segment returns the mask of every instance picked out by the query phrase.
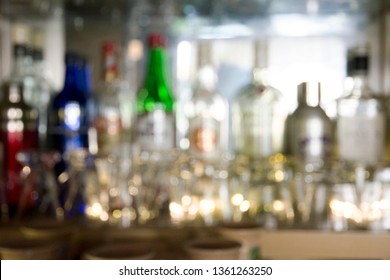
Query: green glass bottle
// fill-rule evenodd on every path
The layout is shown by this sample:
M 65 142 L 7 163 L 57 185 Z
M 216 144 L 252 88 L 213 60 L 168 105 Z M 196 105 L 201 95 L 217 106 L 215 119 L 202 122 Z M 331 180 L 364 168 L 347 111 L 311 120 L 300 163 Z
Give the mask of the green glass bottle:
M 149 49 L 147 70 L 144 83 L 138 93 L 136 101 L 137 122 L 136 123 L 136 139 L 142 151 L 156 152 L 165 152 L 175 147 L 176 134 L 174 113 L 175 105 L 175 98 L 170 88 L 167 77 L 165 42 L 164 37 L 159 34 L 150 34 L 148 40 Z

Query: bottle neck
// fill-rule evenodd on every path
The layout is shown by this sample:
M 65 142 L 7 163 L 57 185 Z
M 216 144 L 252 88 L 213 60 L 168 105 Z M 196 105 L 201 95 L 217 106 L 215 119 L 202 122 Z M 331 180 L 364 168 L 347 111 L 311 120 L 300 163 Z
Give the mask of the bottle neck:
M 369 89 L 369 85 L 367 73 L 359 73 L 352 76 L 353 84 L 352 90 L 351 92 L 352 96 L 357 97 L 369 97 L 370 93 Z
M 89 65 L 88 64 L 84 64 L 80 69 L 79 67 L 80 74 L 81 92 L 83 92 L 87 98 L 91 93 L 92 89 L 92 83 L 91 70 Z
M 154 83 L 166 85 L 167 84 L 166 77 L 166 71 L 165 73 L 166 66 L 165 55 L 165 51 L 162 47 L 158 47 L 156 48 L 152 48 L 149 52 L 148 69 L 147 71 L 146 84 L 149 84 Z
M 258 39 L 254 41 L 253 46 L 253 62 L 252 79 L 254 84 L 269 85 L 268 82 L 268 78 L 267 76 L 268 72 L 267 68 L 268 62 L 268 46 L 266 41 L 259 39 Z
M 198 70 L 197 77 L 197 82 L 196 87 L 201 90 L 205 93 L 214 93 L 216 92 L 217 84 L 217 76 L 215 72 L 214 67 L 210 65 L 206 65 L 204 66 Z
M 213 65 L 212 56 L 212 43 L 208 41 L 200 41 L 198 45 L 197 62 L 197 69 L 196 86 L 195 84 L 196 89 L 195 94 L 200 94 L 215 93 L 217 86 L 217 75 L 215 69 Z
M 31 73 L 32 62 L 32 58 L 30 54 L 29 56 L 27 45 L 14 45 L 14 52 L 13 56 L 14 60 L 13 62 L 12 77 L 17 80 L 21 80 L 27 75 Z
M 104 83 L 109 84 L 114 83 L 120 80 L 120 76 L 119 72 L 120 72 L 119 58 L 116 51 L 115 50 L 114 46 L 109 45 L 112 47 L 110 48 L 104 48 L 103 46 L 102 54 L 102 58 L 103 58 L 102 62 L 103 64 L 102 79 Z
M 64 88 L 63 92 L 69 92 L 76 89 L 77 87 L 77 79 L 76 81 L 77 75 L 77 66 L 71 63 L 66 65 L 65 78 L 64 84 Z

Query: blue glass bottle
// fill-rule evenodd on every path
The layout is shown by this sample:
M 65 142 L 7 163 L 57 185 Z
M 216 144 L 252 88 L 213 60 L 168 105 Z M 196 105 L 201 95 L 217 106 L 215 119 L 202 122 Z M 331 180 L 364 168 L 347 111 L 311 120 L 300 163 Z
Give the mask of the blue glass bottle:
M 64 85 L 62 90 L 52 99 L 49 110 L 49 116 L 48 135 L 51 149 L 58 151 L 63 155 L 63 159 L 55 166 L 56 175 L 60 178 L 61 187 L 60 192 L 60 201 L 64 206 L 72 195 L 72 208 L 64 214 L 70 217 L 80 216 L 84 215 L 85 205 L 82 194 L 83 190 L 78 189 L 75 194 L 68 181 L 61 182 L 61 174 L 70 174 L 71 172 L 67 158 L 74 152 L 88 148 L 88 99 L 81 86 L 83 80 L 82 63 L 79 56 L 73 53 L 67 53 L 65 57 L 66 68 Z M 65 178 L 69 176 L 62 176 Z
M 78 56 L 71 53 L 67 53 L 65 58 L 66 68 L 64 87 L 52 100 L 50 109 L 51 113 L 49 116 L 49 129 L 48 133 L 50 138 L 51 148 L 59 151 L 63 153 L 82 148 L 88 148 L 88 122 L 87 105 L 88 99 L 86 95 L 80 87 L 80 79 L 82 79 L 81 62 Z

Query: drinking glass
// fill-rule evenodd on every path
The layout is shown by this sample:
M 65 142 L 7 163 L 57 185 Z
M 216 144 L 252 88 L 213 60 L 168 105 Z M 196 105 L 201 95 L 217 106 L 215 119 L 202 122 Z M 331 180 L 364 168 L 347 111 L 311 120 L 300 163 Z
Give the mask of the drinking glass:
M 138 219 L 137 198 L 140 190 L 133 180 L 137 180 L 134 176 L 134 161 L 132 148 L 128 145 L 119 145 L 118 147 L 114 148 L 112 153 L 107 157 L 96 159 L 97 174 L 101 185 L 101 190 L 100 199 L 107 215 L 106 219 L 111 226 L 128 227 L 136 223 Z
M 270 229 L 285 228 L 292 228 L 295 223 L 295 212 L 293 206 L 293 187 L 291 182 L 293 177 L 292 170 L 285 157 L 280 154 L 278 154 L 266 160 L 260 160 L 252 163 L 250 179 L 249 201 L 250 213 L 256 223 L 262 224 L 264 228 Z
M 142 224 L 150 222 L 164 224 L 169 223 L 169 172 L 174 166 L 179 154 L 178 151 L 172 150 L 162 152 L 148 152 L 144 151 L 135 155 L 134 161 L 134 176 L 131 178 L 137 192 L 136 198 L 137 200 L 138 222 Z
M 95 156 L 91 154 L 85 149 L 76 149 L 66 153 L 64 156 L 68 163 L 67 174 L 67 188 L 64 201 L 64 210 L 66 218 L 81 218 L 86 217 L 91 220 L 102 221 L 107 221 L 107 214 L 101 200 L 101 195 L 104 191 L 101 186 L 97 173 L 95 162 Z
M 54 171 L 54 166 L 60 161 L 61 157 L 59 153 L 55 151 L 24 150 L 17 154 L 17 160 L 22 166 L 20 175 L 22 183 L 22 190 L 16 214 L 16 218 L 19 219 L 25 215 L 33 215 L 48 216 L 56 219 L 57 220 L 63 220 L 64 216 L 64 212 L 59 200 L 59 186 Z
M 229 187 L 228 183 L 229 175 L 228 163 L 223 157 L 219 163 L 204 161 L 190 157 L 189 155 L 183 154 L 176 162 L 169 175 L 170 202 L 169 206 L 171 221 L 175 224 L 208 225 L 207 226 L 214 225 L 221 221 L 226 221 L 231 219 L 232 213 L 229 196 Z

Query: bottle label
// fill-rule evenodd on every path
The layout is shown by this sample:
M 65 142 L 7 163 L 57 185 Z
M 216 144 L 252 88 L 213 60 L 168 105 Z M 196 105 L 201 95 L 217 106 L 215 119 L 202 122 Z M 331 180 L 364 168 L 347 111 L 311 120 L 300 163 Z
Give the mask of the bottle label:
M 302 159 L 309 162 L 314 161 L 322 160 L 328 158 L 330 158 L 332 150 L 331 145 L 332 141 L 331 140 L 331 135 L 324 135 L 304 137 L 305 136 L 301 137 L 298 141 L 297 151 L 297 155 Z
M 221 149 L 219 144 L 220 142 L 220 137 L 219 133 L 220 129 L 220 125 L 218 121 L 213 118 L 204 118 L 201 117 L 190 120 L 189 127 L 189 133 L 190 149 L 191 153 L 197 156 L 206 158 L 216 156 L 216 153 Z
M 108 155 L 113 147 L 114 147 L 121 142 L 122 132 L 123 131 L 121 121 L 121 117 L 119 113 L 117 114 L 113 113 L 113 114 L 104 115 L 100 115 L 95 118 L 94 123 L 94 127 L 96 130 L 97 135 L 97 139 L 98 153 L 104 155 Z
M 242 144 L 242 149 L 245 154 L 258 157 L 269 156 L 282 150 L 283 142 L 283 138 L 284 122 L 285 118 L 271 107 L 262 106 L 259 108 L 257 107 L 250 111 L 243 112 L 243 118 L 241 124 L 242 135 L 236 136 L 243 139 Z
M 346 160 L 368 162 L 376 162 L 381 159 L 384 151 L 385 135 L 385 121 L 383 115 L 373 117 L 358 116 L 352 117 L 340 117 L 338 121 L 337 128 L 338 145 L 339 155 L 341 159 Z
M 138 128 L 137 133 L 138 143 L 142 150 L 151 151 L 165 151 L 174 148 L 175 144 L 175 124 L 173 114 L 160 109 L 138 116 Z
M 332 152 L 332 131 L 330 121 L 327 123 L 316 118 L 310 120 L 298 119 L 291 128 L 293 137 L 295 135 L 293 143 L 294 147 L 292 148 L 293 154 L 302 160 L 309 162 L 313 162 L 322 160 L 330 157 Z

